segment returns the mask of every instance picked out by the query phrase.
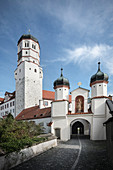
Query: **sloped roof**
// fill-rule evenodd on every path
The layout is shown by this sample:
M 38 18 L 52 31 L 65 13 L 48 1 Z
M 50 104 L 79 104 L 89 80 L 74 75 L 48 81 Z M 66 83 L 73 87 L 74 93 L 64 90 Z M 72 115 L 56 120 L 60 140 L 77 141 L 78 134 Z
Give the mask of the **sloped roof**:
M 113 115 L 113 101 L 109 100 L 106 100 L 106 103 L 109 109 L 111 114 Z
M 51 91 L 44 90 L 42 91 L 42 95 L 43 97 L 41 98 L 49 100 L 54 100 L 55 98 L 55 92 Z
M 18 115 L 17 114 L 16 120 L 24 120 L 33 119 L 44 118 L 51 117 L 51 108 L 49 107 L 50 108 L 46 108 L 40 109 L 39 106 L 36 106 L 32 107 L 25 109 Z
M 55 92 L 51 91 L 43 90 L 42 95 L 43 97 L 41 98 L 48 100 L 55 100 Z M 69 102 L 71 102 L 71 95 L 69 95 Z
M 72 93 L 72 92 L 77 90 L 80 89 L 84 90 L 89 92 L 90 90 L 80 87 L 77 88 L 70 92 Z
M 3 102 L 4 100 L 4 98 L 0 98 L 0 102 Z

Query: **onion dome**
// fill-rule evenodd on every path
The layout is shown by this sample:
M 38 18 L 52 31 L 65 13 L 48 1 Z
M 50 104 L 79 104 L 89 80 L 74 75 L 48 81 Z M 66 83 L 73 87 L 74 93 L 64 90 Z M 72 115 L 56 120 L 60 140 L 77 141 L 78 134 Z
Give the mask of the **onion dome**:
M 103 81 L 108 81 L 108 77 L 109 78 L 107 74 L 102 72 L 100 69 L 100 62 L 98 62 L 98 69 L 97 73 L 92 76 L 90 80 L 90 84 L 96 81 L 102 80 Z
M 18 41 L 18 45 L 23 39 L 30 39 L 38 43 L 39 44 L 38 40 L 33 36 L 30 34 L 23 34 Z
M 54 81 L 54 89 L 58 86 L 68 86 L 70 88 L 69 80 L 66 78 L 65 79 L 62 72 L 63 70 L 61 67 L 61 75 L 58 79 Z

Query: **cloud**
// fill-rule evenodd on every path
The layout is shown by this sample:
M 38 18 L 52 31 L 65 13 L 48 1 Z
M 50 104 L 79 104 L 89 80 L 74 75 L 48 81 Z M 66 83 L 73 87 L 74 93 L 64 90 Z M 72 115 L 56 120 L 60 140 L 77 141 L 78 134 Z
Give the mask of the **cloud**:
M 99 44 L 101 45 L 96 44 L 92 46 L 88 46 L 84 45 L 79 47 L 75 47 L 74 49 L 64 49 L 64 57 L 57 57 L 57 59 L 54 59 L 50 62 L 63 62 L 64 64 L 68 64 L 72 63 L 76 65 L 76 64 L 83 68 L 84 66 L 86 69 L 86 71 L 89 67 L 91 68 L 94 64 L 95 63 L 100 60 L 101 61 L 103 66 L 107 71 L 110 75 L 113 75 L 113 46 L 111 46 L 104 44 Z

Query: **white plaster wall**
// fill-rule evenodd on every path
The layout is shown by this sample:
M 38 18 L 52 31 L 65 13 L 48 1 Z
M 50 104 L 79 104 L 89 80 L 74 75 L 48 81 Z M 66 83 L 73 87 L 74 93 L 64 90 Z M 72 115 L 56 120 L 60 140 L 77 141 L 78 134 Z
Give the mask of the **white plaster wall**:
M 99 83 L 92 85 L 91 90 L 91 97 L 102 96 L 107 96 L 107 84 L 105 83 Z
M 94 114 L 95 115 L 105 115 L 105 106 L 106 98 L 95 98 L 97 99 L 92 99 L 91 105 L 92 107 L 92 111 Z
M 52 105 L 52 110 L 51 108 L 52 113 L 52 117 L 59 117 L 66 116 L 66 115 L 68 112 L 68 101 L 62 101 L 58 102 L 53 102 Z
M 16 89 L 16 94 L 15 99 L 16 103 L 15 103 L 16 105 L 15 107 L 16 111 L 15 109 L 16 117 L 25 107 L 25 99 L 24 101 L 25 95 L 25 64 L 24 62 L 20 64 L 17 68 L 15 72 Z M 21 72 L 19 71 L 20 69 L 21 71 Z
M 62 117 L 57 117 L 59 118 L 52 118 L 52 122 L 53 122 L 51 129 L 51 134 L 52 132 L 55 136 L 55 130 L 56 128 L 60 128 L 60 139 L 64 141 L 66 141 L 70 139 L 70 135 L 69 137 L 70 133 L 69 131 L 70 131 L 67 119 Z
M 41 68 L 42 67 L 39 67 L 33 63 L 25 62 L 25 108 L 31 107 L 37 105 L 39 105 L 39 100 L 42 100 L 42 82 L 43 74 Z M 34 71 L 36 68 L 37 72 Z M 28 69 L 31 68 L 31 70 Z
M 36 119 L 32 119 L 28 121 L 35 121 L 36 124 L 42 124 L 42 125 L 44 128 L 44 133 L 50 133 L 51 131 L 51 127 L 50 126 L 46 126 L 52 121 L 52 118 L 50 117 L 48 118 Z
M 96 116 L 98 117 L 93 117 L 93 125 L 92 138 L 90 139 L 95 140 L 105 140 L 106 138 L 106 133 L 105 126 L 103 126 L 103 124 L 105 121 L 105 117 L 104 116 L 102 117 L 103 116 L 100 117 Z
M 75 90 L 71 92 L 72 96 L 72 113 L 75 113 L 75 98 L 80 95 L 84 97 L 84 112 L 88 112 L 88 99 L 89 95 L 88 91 L 80 88 L 76 89 Z
M 60 87 L 56 89 L 55 90 L 55 94 L 56 92 L 55 96 L 55 100 L 64 100 L 62 99 L 68 100 L 69 98 L 69 89 L 66 87 Z
M 37 65 L 33 63 L 30 63 L 26 61 L 24 62 L 22 62 L 17 68 L 15 72 L 16 76 L 15 74 L 16 86 L 16 115 L 18 115 L 23 109 L 37 105 L 39 105 L 39 100 L 42 100 L 42 83 L 43 75 L 42 68 Z M 34 71 L 36 68 L 37 72 Z M 20 69 L 21 71 L 21 72 L 19 71 Z

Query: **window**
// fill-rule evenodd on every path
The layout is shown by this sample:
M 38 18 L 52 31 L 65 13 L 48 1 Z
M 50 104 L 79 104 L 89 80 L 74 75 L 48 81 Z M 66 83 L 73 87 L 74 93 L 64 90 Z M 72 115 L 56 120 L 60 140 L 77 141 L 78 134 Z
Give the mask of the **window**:
M 7 104 L 7 108 L 9 108 L 9 104 Z
M 100 84 L 99 86 L 101 86 Z
M 36 49 L 36 45 L 32 44 L 32 48 L 35 49 Z
M 93 86 L 94 88 L 96 87 L 94 86 Z
M 5 110 L 6 108 L 6 103 L 5 105 Z
M 13 112 L 14 114 L 14 110 L 13 108 Z
M 13 102 L 13 107 L 14 105 L 14 100 Z
M 27 50 L 26 53 L 27 54 L 28 54 Z
M 28 69 L 31 70 L 31 68 Z
M 19 72 L 21 72 L 21 69 L 19 69 Z
M 10 107 L 12 107 L 12 102 L 10 102 Z
M 17 75 L 17 73 L 14 74 Z
M 61 91 L 61 89 L 58 90 Z
M 48 106 L 48 101 L 44 101 L 44 106 Z
M 29 42 L 25 42 L 25 47 L 29 47 Z
M 36 68 L 35 70 L 34 68 L 34 72 L 37 72 Z
M 33 62 L 34 63 L 35 63 L 34 59 Z

